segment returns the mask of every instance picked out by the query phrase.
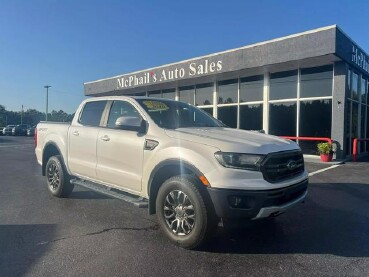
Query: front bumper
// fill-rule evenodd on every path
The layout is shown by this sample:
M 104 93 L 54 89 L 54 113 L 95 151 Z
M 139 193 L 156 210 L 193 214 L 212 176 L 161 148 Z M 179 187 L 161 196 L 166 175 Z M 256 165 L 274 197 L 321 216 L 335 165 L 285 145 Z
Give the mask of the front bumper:
M 243 219 L 241 218 L 255 219 L 278 215 L 293 207 L 299 203 L 303 202 L 307 194 L 308 179 L 290 186 L 278 189 L 264 190 L 234 190 L 226 189 L 208 188 L 209 193 L 215 208 L 218 217 L 233 219 Z

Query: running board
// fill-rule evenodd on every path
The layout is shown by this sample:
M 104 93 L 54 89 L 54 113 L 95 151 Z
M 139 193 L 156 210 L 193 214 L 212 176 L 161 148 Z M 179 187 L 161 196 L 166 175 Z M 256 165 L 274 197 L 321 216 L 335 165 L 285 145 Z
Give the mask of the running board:
M 89 181 L 77 179 L 73 179 L 69 182 L 74 185 L 78 185 L 83 187 L 108 196 L 126 201 L 140 208 L 146 208 L 148 207 L 148 203 L 147 199 L 125 192 L 119 190 L 114 188 L 112 188 L 102 185 Z

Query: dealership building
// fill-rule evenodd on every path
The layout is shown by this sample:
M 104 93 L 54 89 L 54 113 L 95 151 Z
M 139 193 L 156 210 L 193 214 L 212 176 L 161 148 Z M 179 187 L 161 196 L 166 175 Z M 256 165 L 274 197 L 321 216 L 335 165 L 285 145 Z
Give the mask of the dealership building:
M 308 137 L 329 137 L 336 143 L 336 158 L 344 158 L 352 154 L 352 142 L 354 138 L 369 138 L 368 101 L 369 55 L 338 27 L 334 25 L 305 32 L 191 59 L 113 77 L 84 83 L 85 96 L 125 95 L 147 96 L 172 99 L 186 102 L 198 106 L 231 127 L 249 130 L 263 130 L 267 133 L 279 136 Z M 305 154 L 314 154 L 317 142 L 298 141 Z M 359 154 L 369 151 L 369 146 L 362 141 L 359 145 Z

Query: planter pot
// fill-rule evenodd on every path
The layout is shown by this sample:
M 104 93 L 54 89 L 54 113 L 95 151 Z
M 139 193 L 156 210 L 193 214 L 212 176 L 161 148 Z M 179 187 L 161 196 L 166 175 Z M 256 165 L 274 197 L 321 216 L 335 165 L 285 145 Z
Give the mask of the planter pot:
M 333 157 L 333 154 L 320 154 L 321 160 L 321 161 L 325 162 L 329 162 L 332 161 Z

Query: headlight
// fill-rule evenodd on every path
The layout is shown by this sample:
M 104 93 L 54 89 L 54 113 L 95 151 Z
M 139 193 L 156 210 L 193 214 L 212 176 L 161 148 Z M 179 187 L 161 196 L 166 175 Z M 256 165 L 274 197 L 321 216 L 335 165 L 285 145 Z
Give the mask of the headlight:
M 262 161 L 265 156 L 263 155 L 249 154 L 237 153 L 221 152 L 217 152 L 216 151 L 215 156 L 219 163 L 225 167 L 241 169 L 257 171 L 260 171 L 260 165 Z

